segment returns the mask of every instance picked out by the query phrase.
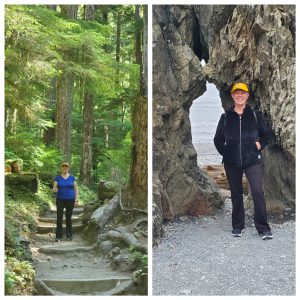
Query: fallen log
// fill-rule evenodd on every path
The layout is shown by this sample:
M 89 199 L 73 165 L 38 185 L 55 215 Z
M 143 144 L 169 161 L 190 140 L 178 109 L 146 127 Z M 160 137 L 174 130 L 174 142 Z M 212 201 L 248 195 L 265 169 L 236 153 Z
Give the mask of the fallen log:
M 23 188 L 28 190 L 32 193 L 36 193 L 38 192 L 39 184 L 39 178 L 37 174 L 35 173 L 28 172 L 26 173 L 6 173 L 5 176 L 5 185 L 10 187 L 13 189 L 18 189 Z
M 208 174 L 216 183 L 219 187 L 225 189 L 230 190 L 229 185 L 223 165 L 206 165 L 201 167 L 202 170 L 208 173 Z M 248 193 L 248 182 L 244 174 L 243 177 L 242 181 L 244 193 Z

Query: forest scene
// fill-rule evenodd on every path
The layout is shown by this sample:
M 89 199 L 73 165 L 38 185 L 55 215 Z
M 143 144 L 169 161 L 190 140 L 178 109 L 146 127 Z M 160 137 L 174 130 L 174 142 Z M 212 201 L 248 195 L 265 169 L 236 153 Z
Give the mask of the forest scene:
M 66 295 L 70 294 L 85 295 L 112 295 L 147 294 L 147 43 L 147 5 L 5 5 L 5 295 Z M 70 242 L 53 243 L 56 224 L 55 197 L 52 188 L 55 176 L 60 174 L 60 167 L 63 162 L 70 163 L 70 172 L 77 180 L 79 205 L 73 209 L 74 239 Z M 79 253 L 70 260 L 64 256 L 66 252 Z M 73 273 L 82 274 L 80 278 L 70 277 L 69 266 Z M 81 259 L 81 265 L 75 265 Z M 93 267 L 89 265 L 93 259 Z M 87 278 L 90 272 L 92 278 Z M 53 276 L 46 276 L 50 272 Z

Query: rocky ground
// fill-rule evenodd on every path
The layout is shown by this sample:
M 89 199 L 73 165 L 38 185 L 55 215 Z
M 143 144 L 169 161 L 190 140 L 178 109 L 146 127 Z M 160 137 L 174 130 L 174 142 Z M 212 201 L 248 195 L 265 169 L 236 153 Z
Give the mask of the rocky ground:
M 97 249 L 96 245 L 88 245 L 83 238 L 81 233 L 83 227 L 82 220 L 83 207 L 74 208 L 73 217 L 73 224 L 74 238 L 71 242 L 65 238 L 60 242 L 54 242 L 55 237 L 54 232 L 56 219 L 54 210 L 47 213 L 47 215 L 39 218 L 37 232 L 32 238 L 30 245 L 31 250 L 36 272 L 36 283 L 34 293 L 38 295 L 116 295 L 121 294 L 126 287 L 131 284 L 131 273 L 120 272 L 111 268 L 110 261 L 101 254 Z
M 231 203 L 229 197 L 225 201 L 224 209 L 220 210 L 216 216 L 207 217 L 181 217 L 164 224 L 164 235 L 159 245 L 153 249 L 153 295 L 291 295 L 295 295 L 295 225 L 294 216 L 287 213 L 278 217 L 273 216 L 268 219 L 274 235 L 272 240 L 263 241 L 257 233 L 253 223 L 252 211 L 246 211 L 246 227 L 241 238 L 231 237 Z

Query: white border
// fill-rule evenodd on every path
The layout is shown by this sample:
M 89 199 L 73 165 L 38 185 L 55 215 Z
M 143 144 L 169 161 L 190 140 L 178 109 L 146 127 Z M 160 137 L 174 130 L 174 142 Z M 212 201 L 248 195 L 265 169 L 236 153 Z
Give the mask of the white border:
M 127 0 L 119 1 L 97 0 L 84 0 L 80 1 L 76 0 L 71 1 L 69 0 L 62 1 L 52 0 L 33 0 L 29 1 L 23 0 L 3 0 L 0 5 L 0 32 L 1 36 L 0 41 L 0 72 L 1 76 L 0 87 L 0 147 L 1 151 L 0 166 L 0 189 L 2 216 L 0 225 L 2 231 L 1 254 L 0 265 L 4 271 L 4 175 L 2 170 L 4 169 L 4 5 L 7 4 L 95 4 L 126 5 L 143 4 L 148 5 L 148 217 L 148 232 L 149 236 L 148 243 L 148 296 L 136 296 L 135 299 L 146 299 L 154 297 L 157 299 L 164 299 L 168 297 L 183 299 L 181 296 L 152 296 L 152 5 L 198 5 L 205 4 L 212 5 L 225 4 L 242 5 L 249 4 L 253 5 L 258 4 L 271 4 L 275 5 L 290 4 L 295 4 L 298 2 L 289 0 L 286 4 L 281 1 L 224 1 L 218 1 L 212 0 L 208 1 L 192 0 L 183 1 L 173 0 L 142 0 L 138 1 L 134 0 L 129 1 Z M 299 57 L 299 41 L 298 33 L 300 28 L 296 20 L 296 57 Z M 4 272 L 1 272 L 1 285 L 0 295 L 4 295 Z M 120 299 L 120 296 L 102 296 L 101 299 Z M 212 299 L 219 298 L 218 296 L 198 296 L 204 299 Z M 299 276 L 296 276 L 296 286 L 300 286 Z M 46 296 L 26 296 L 36 299 L 42 298 Z M 265 299 L 273 299 L 275 296 L 261 296 Z M 296 146 L 296 157 L 300 156 L 300 151 Z M 296 75 L 296 87 L 299 87 L 299 79 Z M 299 174 L 299 167 L 296 163 L 296 173 Z M 299 264 L 297 258 L 296 263 L 297 270 L 299 270 Z M 298 204 L 296 208 L 296 216 L 299 213 Z M 296 134 L 298 131 L 298 123 L 296 120 Z M 296 241 L 296 250 L 298 250 L 298 238 Z M 224 296 L 221 298 L 233 298 L 230 296 Z M 296 74 L 298 74 L 298 67 L 296 64 Z M 8 296 L 12 299 L 19 296 Z M 296 186 L 298 186 L 298 180 L 296 176 Z M 250 296 L 244 296 L 241 298 L 250 298 Z M 298 114 L 296 104 L 296 117 Z M 296 200 L 298 195 L 296 187 Z M 296 15 L 298 16 L 296 4 Z M 298 232 L 298 226 L 296 222 L 296 227 Z M 63 296 L 64 299 L 70 296 Z M 259 295 L 257 298 L 261 298 Z
M 226 0 L 220 1 L 222 0 L 185 0 L 187 1 L 181 0 L 109 0 L 64 0 L 66 1 L 58 0 L 11 0 L 4 0 L 3 2 L 6 4 L 93 4 L 104 5 L 108 4 L 113 5 L 129 5 L 142 4 L 154 5 L 216 5 L 225 5 L 229 4 L 236 5 L 260 5 L 262 4 L 279 5 L 295 4 L 298 2 L 294 0 L 289 1 L 269 0 L 250 0 L 246 1 L 240 0 L 232 0 L 230 1 Z
M 0 72 L 1 76 L 0 87 L 0 154 L 0 168 L 1 172 L 0 173 L 0 199 L 1 205 L 0 209 L 1 213 L 0 224 L 1 232 L 0 261 L 1 271 L 2 269 L 1 276 L 0 291 L 1 295 L 4 295 L 4 238 L 5 234 L 4 225 L 4 183 L 4 92 L 4 34 L 4 7 L 1 3 L 0 12 Z

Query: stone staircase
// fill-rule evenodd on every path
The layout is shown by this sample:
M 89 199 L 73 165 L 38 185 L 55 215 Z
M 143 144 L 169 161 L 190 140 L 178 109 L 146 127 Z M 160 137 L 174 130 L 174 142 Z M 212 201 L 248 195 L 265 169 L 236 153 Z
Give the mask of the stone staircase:
M 83 227 L 81 219 L 83 211 L 83 207 L 74 208 L 73 215 L 73 225 L 74 237 L 72 241 L 67 241 L 65 237 L 61 242 L 55 242 L 56 212 L 53 208 L 44 216 L 38 218 L 38 225 L 37 230 L 31 241 L 30 246 L 36 271 L 35 294 L 40 295 L 122 295 L 133 283 L 131 278 L 131 274 L 116 271 L 111 269 L 110 261 L 97 252 L 97 245 L 88 245 L 82 238 L 82 233 Z

